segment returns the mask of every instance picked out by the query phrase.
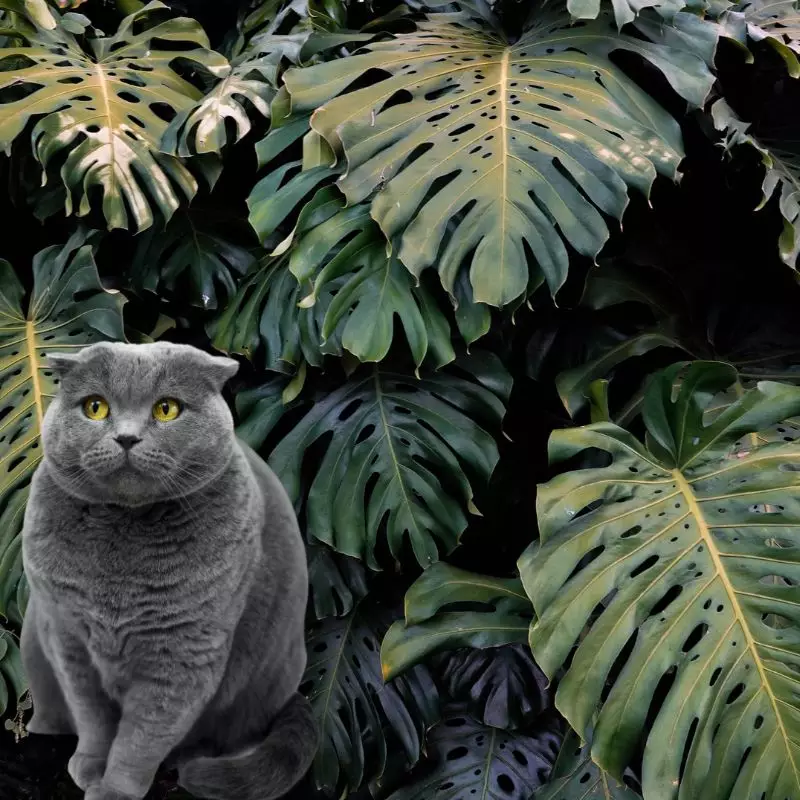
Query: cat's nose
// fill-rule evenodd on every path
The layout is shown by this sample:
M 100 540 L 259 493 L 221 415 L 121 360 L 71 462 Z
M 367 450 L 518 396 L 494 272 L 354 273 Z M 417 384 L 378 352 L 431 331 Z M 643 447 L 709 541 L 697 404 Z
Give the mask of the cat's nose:
M 136 444 L 141 441 L 141 438 L 131 434 L 122 434 L 115 437 L 115 441 L 125 450 L 129 450 Z

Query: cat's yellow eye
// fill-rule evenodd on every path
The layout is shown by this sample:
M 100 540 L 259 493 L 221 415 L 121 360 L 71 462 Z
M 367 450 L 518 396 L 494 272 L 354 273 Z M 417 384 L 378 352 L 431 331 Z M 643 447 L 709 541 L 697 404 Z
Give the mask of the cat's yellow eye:
M 171 398 L 162 398 L 155 403 L 152 410 L 153 415 L 156 420 L 162 422 L 168 422 L 177 418 L 181 412 L 181 405 L 178 400 Z
M 84 413 L 89 419 L 97 421 L 105 419 L 109 414 L 110 409 L 109 405 L 105 399 L 98 395 L 93 395 L 86 398 L 83 404 L 83 409 Z

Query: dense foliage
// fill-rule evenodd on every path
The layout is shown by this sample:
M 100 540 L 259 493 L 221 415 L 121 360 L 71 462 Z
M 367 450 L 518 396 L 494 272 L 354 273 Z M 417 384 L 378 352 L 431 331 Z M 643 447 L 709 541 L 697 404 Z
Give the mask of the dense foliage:
M 796 271 L 800 241 L 800 14 L 791 0 L 612 0 L 254 0 L 248 1 L 0 0 L 0 163 L 8 189 L 0 280 L 0 712 L 19 736 L 29 705 L 17 644 L 27 599 L 19 535 L 30 477 L 40 458 L 39 423 L 58 382 L 47 368 L 46 353 L 105 339 L 141 342 L 164 338 L 234 355 L 243 366 L 226 389 L 240 435 L 267 458 L 294 500 L 309 545 L 308 668 L 300 689 L 311 699 L 323 734 L 307 794 L 413 800 L 499 799 L 796 800 L 800 795 L 800 338 Z

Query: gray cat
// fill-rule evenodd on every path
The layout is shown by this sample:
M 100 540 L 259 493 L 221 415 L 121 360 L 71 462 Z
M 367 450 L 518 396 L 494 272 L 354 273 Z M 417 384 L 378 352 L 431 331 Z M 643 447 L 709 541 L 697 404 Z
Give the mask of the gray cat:
M 307 771 L 316 749 L 317 731 L 308 703 L 297 691 L 306 661 L 303 632 L 308 580 L 304 547 L 292 506 L 278 479 L 253 450 L 234 436 L 232 416 L 219 390 L 239 367 L 234 359 L 212 356 L 192 346 L 164 343 L 138 345 L 103 342 L 70 354 L 51 354 L 47 360 L 60 379 L 60 390 L 45 414 L 42 431 L 44 457 L 33 478 L 23 527 L 23 556 L 31 596 L 23 626 L 21 648 L 35 707 L 28 731 L 45 734 L 77 733 L 78 746 L 68 765 L 70 774 L 89 800 L 137 800 L 145 796 L 161 763 L 178 768 L 180 784 L 197 796 L 219 800 L 265 800 L 285 794 Z

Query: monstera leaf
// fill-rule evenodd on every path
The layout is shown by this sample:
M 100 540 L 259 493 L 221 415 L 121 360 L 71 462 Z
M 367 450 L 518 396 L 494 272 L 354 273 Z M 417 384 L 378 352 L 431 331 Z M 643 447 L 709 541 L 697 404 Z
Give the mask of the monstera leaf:
M 443 720 L 430 731 L 426 739 L 426 759 L 409 775 L 403 776 L 402 785 L 388 796 L 388 800 L 460 800 L 467 797 L 476 800 L 527 800 L 544 781 L 556 757 L 561 736 L 557 721 L 550 717 L 534 730 L 525 733 L 504 731 L 483 725 L 466 714 L 463 705 L 453 704 L 447 711 Z
M 762 200 L 756 210 L 763 208 L 775 193 L 779 191 L 779 207 L 783 220 L 783 229 L 778 242 L 780 256 L 787 265 L 795 269 L 800 246 L 800 153 L 794 134 L 783 134 L 776 138 L 772 136 L 757 137 L 749 133 L 750 124 L 739 119 L 725 101 L 720 98 L 712 107 L 712 116 L 717 129 L 725 131 L 726 148 L 741 145 L 753 147 L 760 155 L 765 170 L 762 186 Z
M 244 389 L 235 396 L 235 406 L 238 422 L 235 434 L 254 449 L 259 450 L 274 427 L 293 404 L 285 402 L 283 396 L 289 382 L 285 376 L 276 376 L 262 384 Z
M 48 31 L 32 20 L 25 32 L 26 46 L 0 48 L 0 84 L 4 100 L 0 105 L 0 143 L 7 148 L 33 118 L 32 140 L 36 155 L 47 175 L 47 167 L 58 162 L 60 178 L 66 190 L 66 214 L 88 215 L 96 190 L 102 198 L 102 209 L 109 228 L 128 228 L 132 221 L 140 230 L 152 225 L 155 208 L 168 220 L 184 199 L 192 199 L 198 188 L 197 180 L 181 160 L 158 151 L 168 120 L 192 105 L 203 93 L 177 73 L 175 67 L 182 63 L 221 77 L 230 69 L 225 58 L 208 49 L 208 40 L 198 23 L 189 19 L 162 19 L 163 3 L 154 2 L 123 20 L 113 38 L 88 38 L 86 51 L 62 23 Z M 5 0 L 0 7 L 14 6 Z
M 693 362 L 684 373 L 680 364 L 654 376 L 644 401 L 647 446 L 610 422 L 554 432 L 550 441 L 550 457 L 557 463 L 592 447 L 610 455 L 609 466 L 566 473 L 540 487 L 537 507 L 541 538 L 519 560 L 519 570 L 538 617 L 529 637 L 536 661 L 552 679 L 573 655 L 557 689 L 556 704 L 574 729 L 586 736 L 593 725 L 591 758 L 618 779 L 645 736 L 642 779 L 644 797 L 735 800 L 757 796 L 765 800 L 789 800 L 800 795 L 800 616 L 796 585 L 800 578 L 800 510 L 799 447 L 795 441 L 765 444 L 747 453 L 731 454 L 732 445 L 745 434 L 761 430 L 800 413 L 800 388 L 764 380 L 704 426 L 704 411 L 715 395 L 737 381 L 734 368 L 718 362 Z
M 135 250 L 129 270 L 129 283 L 134 288 L 155 292 L 164 289 L 174 293 L 187 295 L 190 303 L 205 309 L 216 309 L 219 304 L 217 288 L 221 286 L 223 298 L 236 292 L 236 278 L 248 272 L 255 259 L 248 249 L 217 232 L 218 222 L 185 213 L 173 217 L 165 230 L 152 229 L 137 237 Z
M 100 283 L 90 245 L 82 245 L 83 237 L 79 232 L 66 245 L 49 247 L 36 255 L 33 261 L 33 290 L 25 302 L 25 291 L 9 262 L 0 261 L 0 465 L 0 514 L 11 500 L 13 491 L 27 481 L 41 458 L 40 436 L 41 422 L 49 400 L 55 394 L 57 381 L 43 359 L 48 352 L 78 348 L 102 339 L 124 339 L 121 309 L 125 301 L 121 294 L 104 291 Z
M 260 4 L 258 31 L 257 35 L 249 35 L 256 24 L 254 19 L 242 23 L 239 39 L 233 45 L 230 61 L 231 71 L 212 88 L 210 92 L 193 106 L 182 111 L 173 119 L 162 138 L 162 146 L 167 152 L 186 157 L 199 153 L 220 153 L 229 140 L 229 126 L 236 132 L 229 143 L 237 142 L 251 130 L 253 112 L 268 119 L 270 115 L 270 104 L 277 93 L 278 75 L 282 59 L 296 60 L 301 44 L 308 37 L 308 32 L 292 35 L 274 33 L 284 22 L 289 11 L 301 12 L 300 3 L 295 1 L 280 9 L 280 3 L 270 2 Z
M 288 269 L 288 255 L 275 258 L 264 257 L 240 283 L 236 293 L 221 313 L 206 325 L 214 347 L 225 353 L 239 353 L 252 360 L 263 347 L 265 368 L 288 374 L 294 373 L 304 362 L 321 367 L 325 354 L 341 355 L 340 342 L 333 337 L 325 342 L 321 333 L 326 306 L 332 298 L 327 295 L 309 310 L 300 307 L 303 294 L 302 287 Z
M 327 793 L 342 796 L 342 789 L 356 791 L 364 781 L 379 778 L 385 768 L 387 759 L 387 734 L 403 748 L 407 766 L 418 761 L 426 729 L 438 719 L 438 694 L 426 668 L 421 666 L 397 681 L 385 685 L 380 672 L 379 642 L 391 619 L 391 613 L 361 600 L 346 617 L 326 619 L 311 629 L 307 634 L 308 664 L 299 690 L 310 699 L 321 734 L 321 741 L 312 770 L 316 786 Z
M 415 282 L 394 255 L 387 253 L 387 242 L 371 218 L 366 203 L 344 209 L 344 202 L 338 197 L 328 200 L 333 190 L 327 189 L 322 192 L 324 200 L 315 199 L 314 207 L 333 214 L 323 221 L 320 214 L 303 215 L 295 231 L 289 269 L 308 291 L 301 303 L 306 309 L 318 303 L 321 294 L 325 293 L 324 315 L 320 332 L 325 341 L 335 333 L 344 348 L 363 362 L 380 361 L 386 356 L 392 344 L 395 316 L 400 320 L 417 368 L 430 353 L 434 367 L 439 367 L 455 359 L 448 322 L 427 290 Z
M 341 617 L 351 613 L 356 603 L 368 594 L 365 568 L 360 561 L 337 553 L 324 545 L 308 545 L 307 549 L 311 605 L 318 621 L 333 616 Z
M 800 15 L 795 0 L 746 0 L 729 8 L 722 14 L 720 21 L 724 35 L 746 48 L 749 39 L 756 42 L 765 41 L 774 48 L 784 61 L 792 77 L 800 77 L 800 62 L 797 57 L 800 52 Z M 748 53 L 748 61 L 752 62 L 753 56 Z
M 599 768 L 591 759 L 588 747 L 582 747 L 578 736 L 570 730 L 565 737 L 560 751 L 547 785 L 535 794 L 533 800 L 640 800 L 640 796 L 623 783 L 619 782 Z
M 441 561 L 429 566 L 407 591 L 404 604 L 405 619 L 394 622 L 381 645 L 381 659 L 384 678 L 391 679 L 435 653 L 467 646 L 471 648 L 489 648 L 513 642 L 526 642 L 532 612 L 531 605 L 518 579 L 504 579 L 468 572 Z
M 163 134 L 161 145 L 166 152 L 183 157 L 206 153 L 220 153 L 229 142 L 228 126 L 230 122 L 235 132 L 230 141 L 232 145 L 252 130 L 251 109 L 264 118 L 269 116 L 269 104 L 275 93 L 273 86 L 277 69 L 266 60 L 256 59 L 232 63 L 230 73 L 221 80 L 210 92 L 192 107 L 184 110 L 174 118 Z
M 612 0 L 612 6 L 615 19 L 618 29 L 622 29 L 625 24 L 632 22 L 643 9 L 652 8 L 668 21 L 672 20 L 677 12 L 681 11 L 688 4 L 680 0 Z M 567 0 L 567 8 L 572 16 L 577 19 L 595 19 L 601 14 L 601 0 Z
M 269 460 L 295 503 L 305 496 L 307 529 L 316 538 L 344 554 L 363 559 L 372 569 L 380 569 L 374 551 L 378 537 L 386 538 L 391 555 L 398 560 L 407 536 L 418 563 L 427 566 L 438 559 L 437 540 L 446 553 L 455 548 L 466 525 L 464 507 L 472 504 L 472 480 L 487 481 L 499 457 L 495 440 L 483 425 L 495 430 L 501 422 L 510 387 L 507 373 L 493 356 L 477 353 L 457 363 L 466 377 L 453 371 L 433 373 L 420 379 L 375 368 L 364 372 L 317 402 L 299 423 L 272 451 Z M 316 458 L 310 487 L 304 490 L 301 474 L 306 451 L 321 439 L 326 442 L 324 454 Z
M 346 208 L 339 192 L 327 186 L 305 205 L 290 236 L 275 252 L 282 253 L 276 259 L 263 259 L 259 270 L 242 283 L 235 300 L 209 329 L 217 347 L 228 352 L 240 352 L 251 358 L 261 340 L 265 348 L 267 368 L 282 371 L 297 365 L 301 359 L 320 367 L 324 355 L 341 356 L 346 350 L 364 363 L 384 360 L 394 342 L 395 318 L 399 319 L 417 368 L 428 358 L 435 369 L 455 359 L 448 321 L 428 289 L 416 283 L 395 256 L 387 252 L 387 242 L 371 218 L 366 203 Z M 302 181 L 307 173 L 301 171 L 295 179 Z
M 18 626 L 22 624 L 22 617 L 27 603 L 25 582 L 23 578 L 22 545 L 21 533 L 29 487 L 25 485 L 14 491 L 10 496 L 0 516 L 0 616 Z
M 683 151 L 678 124 L 608 58 L 614 51 L 628 50 L 658 66 L 672 86 L 693 105 L 701 105 L 713 81 L 707 66 L 716 44 L 716 27 L 688 13 L 676 13 L 672 27 L 644 14 L 634 23 L 647 40 L 619 33 L 608 11 L 590 22 L 574 24 L 560 2 L 538 3 L 517 42 L 510 44 L 478 14 L 431 14 L 417 25 L 419 30 L 367 45 L 361 54 L 302 69 L 289 69 L 285 75 L 294 113 L 313 112 L 312 125 L 347 162 L 347 173 L 338 181 L 350 205 L 372 197 L 371 213 L 390 240 L 399 240 L 398 256 L 415 276 L 434 264 L 451 294 L 460 271 L 468 268 L 475 301 L 495 305 L 509 304 L 545 280 L 553 293 L 565 282 L 568 266 L 567 243 L 584 255 L 595 257 L 610 234 L 602 215 L 622 217 L 629 186 L 647 194 L 657 172 L 674 178 Z M 385 76 L 370 85 L 336 96 L 368 74 Z M 529 253 L 537 264 L 529 268 Z
M 27 684 L 23 669 L 21 657 L 18 645 L 11 633 L 0 626 L 0 718 L 4 715 L 13 699 L 15 707 L 27 690 Z
M 466 702 L 470 714 L 488 726 L 508 730 L 529 726 L 551 703 L 547 679 L 533 661 L 527 644 L 511 644 L 484 650 L 465 648 L 439 657 L 441 685 L 452 699 Z

